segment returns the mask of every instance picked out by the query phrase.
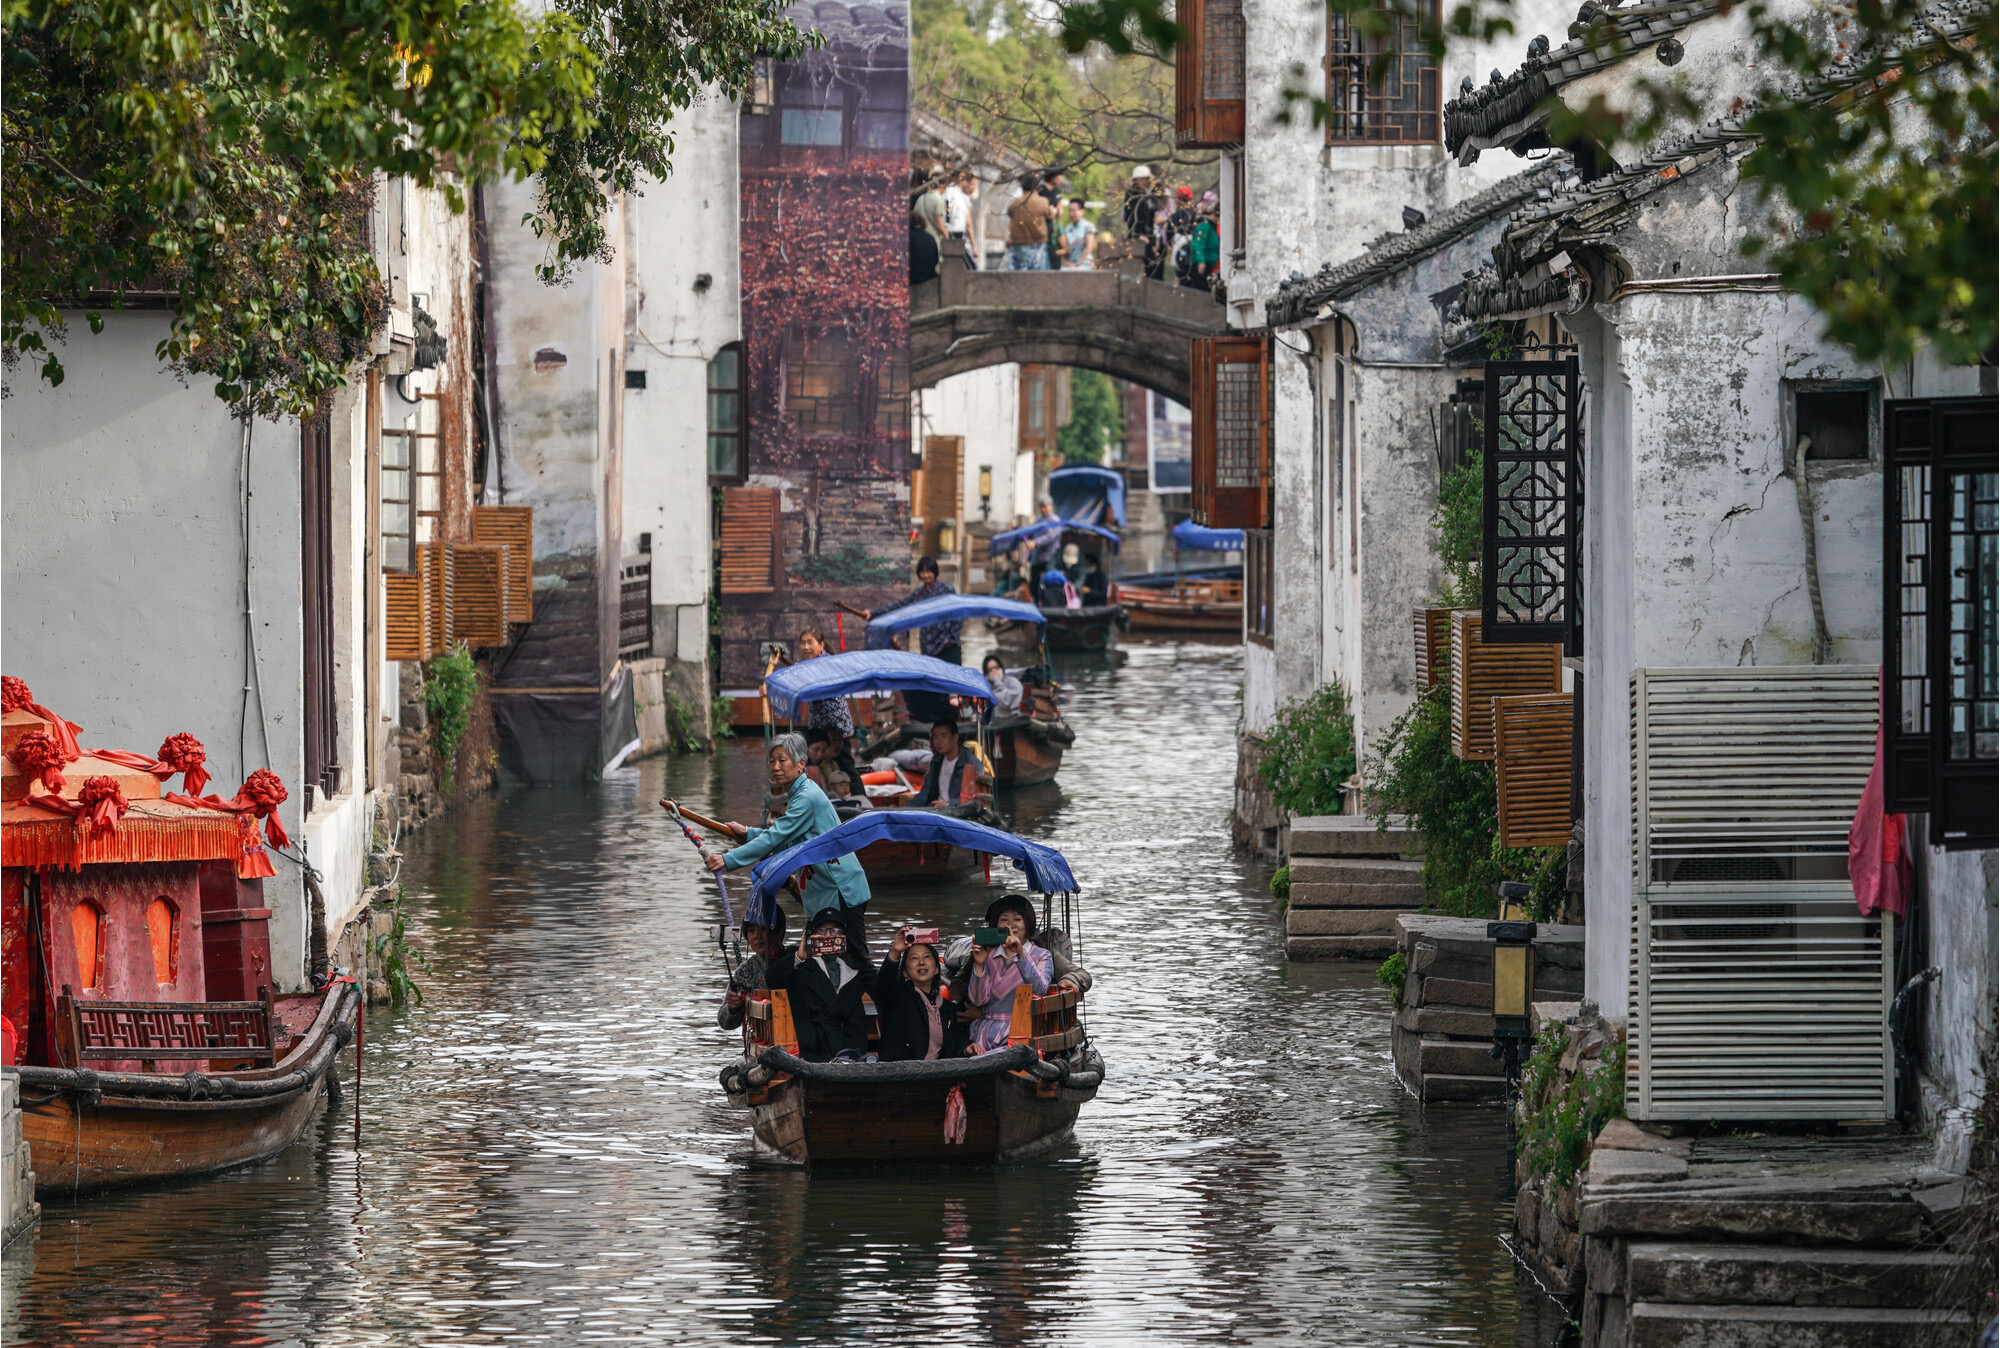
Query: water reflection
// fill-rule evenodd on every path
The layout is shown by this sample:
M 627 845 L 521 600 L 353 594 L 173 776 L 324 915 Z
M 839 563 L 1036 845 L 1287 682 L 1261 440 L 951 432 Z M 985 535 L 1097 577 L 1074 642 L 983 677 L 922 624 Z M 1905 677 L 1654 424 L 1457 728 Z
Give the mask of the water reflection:
M 1087 892 L 1075 937 L 1098 981 L 1088 1020 L 1110 1070 L 1070 1149 L 1044 1162 L 987 1171 L 783 1172 L 748 1165 L 748 1117 L 727 1107 L 714 1079 L 734 1040 L 712 1021 L 723 975 L 707 933 L 722 907 L 686 842 L 651 803 L 668 791 L 733 818 L 752 818 L 760 793 L 761 743 L 737 742 L 712 757 L 649 763 L 595 791 L 515 790 L 481 803 L 414 840 L 407 869 L 417 937 L 432 959 L 423 1007 L 370 1017 L 364 1148 L 357 1165 L 346 1103 L 279 1159 L 216 1179 L 46 1209 L 38 1237 L 3 1260 L 7 1342 L 383 1344 L 632 1341 L 786 1344 L 920 1335 L 974 1343 L 1134 1342 L 1545 1343 L 1551 1329 L 1499 1240 L 1509 1217 L 1504 1140 L 1496 1111 L 1418 1107 L 1389 1073 L 1387 999 L 1366 967 L 1287 964 L 1264 874 L 1228 848 L 1238 649 L 1154 640 L 1132 643 L 1126 664 L 1068 662 L 1078 740 L 1057 783 L 1003 801 L 1018 829 L 1064 848 Z M 905 920 L 972 926 L 995 890 L 977 881 L 939 893 L 886 889 L 874 903 L 878 930 Z

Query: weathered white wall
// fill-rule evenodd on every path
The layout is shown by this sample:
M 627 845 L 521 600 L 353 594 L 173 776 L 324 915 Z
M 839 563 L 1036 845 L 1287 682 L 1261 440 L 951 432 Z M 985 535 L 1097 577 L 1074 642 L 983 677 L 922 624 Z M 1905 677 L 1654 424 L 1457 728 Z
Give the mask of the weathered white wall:
M 1920 863 L 1928 868 L 1929 964 L 1942 972 L 1929 991 L 1922 1060 L 1923 1111 L 1937 1138 L 1937 1165 L 1961 1174 L 1970 1160 L 1975 1122 L 1995 1048 L 1995 959 L 2000 947 L 2000 890 L 1995 852 L 1948 852 L 1928 848 Z
M 673 172 L 665 181 L 649 181 L 625 202 L 626 368 L 645 372 L 646 388 L 623 390 L 625 425 L 623 532 L 626 551 L 636 550 L 641 533 L 651 533 L 654 654 L 669 661 L 670 681 L 706 683 L 707 641 L 706 604 L 711 582 L 710 508 L 707 480 L 706 395 L 708 363 L 722 347 L 741 337 L 738 232 L 737 113 L 735 103 L 712 94 L 676 117 Z
M 203 742 L 218 791 L 232 792 L 254 768 L 272 768 L 292 791 L 279 816 L 296 837 L 303 764 L 299 429 L 293 422 L 252 424 L 250 558 L 261 722 L 254 698 L 243 736 L 246 659 L 239 459 L 242 429 L 204 377 L 183 384 L 161 367 L 153 351 L 167 330 L 164 314 L 113 311 L 97 336 L 76 316 L 63 357 L 67 379 L 52 389 L 26 368 L 15 375 L 0 437 L 4 547 L 0 547 L 0 603 L 6 610 L 4 668 L 27 681 L 42 703 L 84 726 L 83 744 L 151 753 L 170 734 L 187 730 Z M 266 881 L 275 969 L 288 988 L 298 986 L 305 928 L 301 880 L 294 864 L 277 858 L 278 876 Z
M 992 489 L 988 515 L 995 527 L 1004 529 L 1012 523 L 1017 495 L 1016 475 L 1021 460 L 1018 453 L 1019 365 L 1007 364 L 967 372 L 940 381 L 932 387 L 913 394 L 918 440 L 928 436 L 963 436 L 960 523 L 969 524 L 981 521 L 979 473 L 982 466 L 992 470 Z M 974 556 L 975 566 L 983 560 Z

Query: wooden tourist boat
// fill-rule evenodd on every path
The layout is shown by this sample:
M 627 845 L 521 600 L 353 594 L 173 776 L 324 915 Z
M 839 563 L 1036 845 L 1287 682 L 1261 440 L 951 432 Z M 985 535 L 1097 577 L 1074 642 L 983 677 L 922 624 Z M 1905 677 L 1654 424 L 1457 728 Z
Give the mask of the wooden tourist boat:
M 1101 1085 L 1105 1068 L 1081 1019 L 1082 995 L 1065 986 L 1042 998 L 1017 988 L 1008 1046 L 976 1057 L 901 1063 L 817 1063 L 800 1059 L 787 995 L 782 989 L 754 994 L 746 1022 L 751 1030 L 744 1057 L 723 1069 L 722 1084 L 732 1103 L 751 1112 L 756 1157 L 782 1165 L 907 1164 L 988 1164 L 1029 1159 L 1068 1143 L 1080 1111 Z M 1076 884 L 1061 853 L 1006 832 L 925 811 L 872 811 L 756 866 L 747 920 L 756 921 L 760 904 L 772 904 L 787 878 L 802 866 L 853 851 L 879 839 L 947 841 L 1011 861 L 1023 871 L 1030 891 L 1073 897 Z M 955 1089 L 965 1108 L 963 1140 L 948 1135 L 946 1115 Z
M 342 1047 L 353 1039 L 359 997 L 351 981 L 338 980 L 309 995 L 274 995 L 263 878 L 275 873 L 255 828 L 259 816 L 277 843 L 274 812 L 285 793 L 272 775 L 256 773 L 232 801 L 202 795 L 201 750 L 189 736 L 173 737 L 174 764 L 131 754 L 84 750 L 51 765 L 56 717 L 39 708 L 4 712 L 5 777 L 0 777 L 0 930 L 5 931 L 0 1003 L 17 1048 L 3 1070 L 17 1078 L 38 1194 L 48 1197 L 214 1171 L 273 1155 L 301 1135 Z M 160 781 L 178 771 L 187 778 L 188 794 L 163 797 Z
M 1154 587 L 1120 580 L 1113 586 L 1117 602 L 1127 610 L 1133 630 L 1161 630 L 1241 633 L 1243 622 L 1243 588 L 1240 580 L 1181 579 Z

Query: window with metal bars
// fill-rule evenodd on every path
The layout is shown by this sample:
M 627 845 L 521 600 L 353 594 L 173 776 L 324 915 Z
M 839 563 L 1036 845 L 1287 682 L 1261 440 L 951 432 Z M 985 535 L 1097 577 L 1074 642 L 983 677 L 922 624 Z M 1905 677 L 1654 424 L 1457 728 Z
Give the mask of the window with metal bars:
M 1418 14 L 1404 14 L 1378 2 L 1370 8 L 1371 19 L 1359 22 L 1339 7 L 1329 9 L 1325 60 L 1328 144 L 1435 143 L 1441 139 L 1441 72 L 1437 61 L 1428 48 L 1426 39 L 1440 30 L 1437 4 L 1425 5 Z M 1380 25 L 1387 31 L 1370 31 Z
M 1885 785 L 1888 809 L 1929 814 L 1931 843 L 1951 850 L 1991 848 L 2000 842 L 2000 660 L 1996 660 L 1996 603 L 2000 603 L 2000 510 L 2000 404 L 1990 398 L 1900 399 L 1885 403 L 1883 699 Z
M 1195 339 L 1192 351 L 1193 513 L 1196 523 L 1217 528 L 1265 528 L 1269 525 L 1270 359 L 1268 334 Z

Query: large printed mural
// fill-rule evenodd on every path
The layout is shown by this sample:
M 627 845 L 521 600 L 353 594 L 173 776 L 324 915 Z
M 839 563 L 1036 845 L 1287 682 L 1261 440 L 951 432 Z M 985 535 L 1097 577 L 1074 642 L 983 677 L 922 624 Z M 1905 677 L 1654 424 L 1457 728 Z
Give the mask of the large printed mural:
M 723 688 L 756 686 L 767 641 L 791 646 L 803 626 L 835 628 L 835 599 L 870 608 L 907 589 L 910 449 L 908 369 L 908 16 L 905 7 L 823 2 L 791 7 L 793 22 L 823 34 L 825 46 L 795 62 L 779 64 L 740 116 L 740 190 L 745 482 L 780 489 L 780 560 L 772 593 L 726 598 L 720 677 Z

